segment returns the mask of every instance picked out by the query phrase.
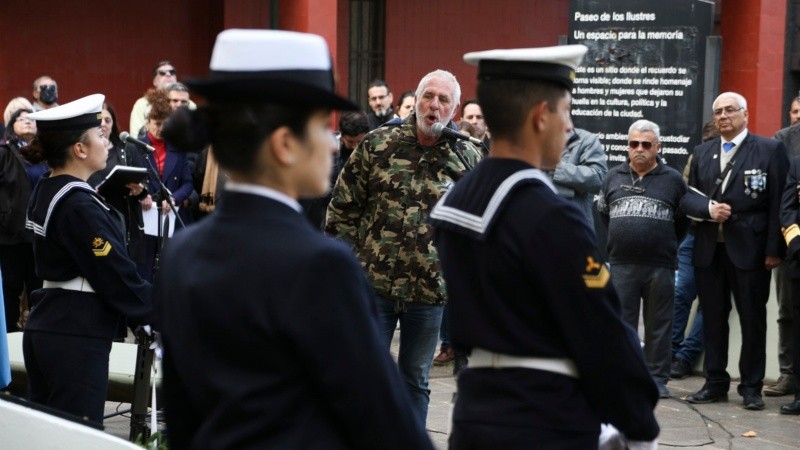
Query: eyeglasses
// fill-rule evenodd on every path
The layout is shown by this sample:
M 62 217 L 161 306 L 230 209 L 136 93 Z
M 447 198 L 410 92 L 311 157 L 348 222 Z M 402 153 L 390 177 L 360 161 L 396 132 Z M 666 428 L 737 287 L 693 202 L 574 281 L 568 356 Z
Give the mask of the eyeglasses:
M 647 141 L 639 141 L 633 140 L 628 142 L 628 144 L 631 149 L 635 149 L 639 147 L 640 146 L 646 150 L 652 149 L 653 143 Z
M 31 123 L 35 121 L 34 120 L 27 117 L 25 117 L 21 116 L 16 119 L 16 122 L 27 122 Z
M 720 108 L 713 110 L 714 117 L 715 116 L 720 116 L 724 113 L 723 112 L 729 115 L 744 109 L 743 107 L 734 108 L 733 106 L 728 106 L 724 108 Z
M 161 69 L 157 71 L 158 75 L 163 76 L 172 75 L 176 75 L 176 69 L 161 70 Z

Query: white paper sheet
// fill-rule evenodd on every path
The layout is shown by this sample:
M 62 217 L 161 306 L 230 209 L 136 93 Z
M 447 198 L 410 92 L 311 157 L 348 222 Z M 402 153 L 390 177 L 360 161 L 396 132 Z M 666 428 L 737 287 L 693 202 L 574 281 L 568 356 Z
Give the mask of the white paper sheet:
M 146 211 L 142 211 L 145 235 L 158 236 L 158 230 L 157 226 L 158 220 L 158 213 L 156 207 L 154 206 Z M 169 217 L 169 229 L 166 237 L 171 237 L 174 230 L 176 220 L 174 211 L 171 211 L 167 214 L 162 214 L 162 229 L 165 218 Z

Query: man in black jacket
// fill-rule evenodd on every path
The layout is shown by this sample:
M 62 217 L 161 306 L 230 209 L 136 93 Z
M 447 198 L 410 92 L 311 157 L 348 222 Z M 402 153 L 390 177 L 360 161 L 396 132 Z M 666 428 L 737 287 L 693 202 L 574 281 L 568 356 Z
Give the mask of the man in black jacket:
M 781 207 L 781 223 L 785 240 L 788 247 L 787 252 L 787 276 L 791 281 L 791 312 L 794 325 L 800 323 L 800 253 L 797 252 L 800 248 L 800 198 L 798 194 L 800 187 L 800 157 L 796 157 L 792 160 L 787 178 L 787 182 L 783 193 Z M 791 387 L 795 395 L 793 402 L 782 406 L 780 410 L 781 414 L 794 415 L 800 415 L 800 379 L 796 376 L 789 379 L 794 383 Z M 792 332 L 791 353 L 792 363 L 795 368 L 800 367 L 800 331 L 796 328 Z
M 780 375 L 775 384 L 764 388 L 764 395 L 771 396 L 780 396 L 794 393 L 792 354 L 792 332 L 793 322 L 792 318 L 791 281 L 788 268 L 789 260 L 775 268 L 776 295 L 778 302 L 778 359 Z M 790 159 L 796 156 L 800 156 L 800 97 L 796 97 L 791 103 L 789 114 L 790 126 L 777 131 L 774 137 L 783 142 L 786 147 Z
M 368 99 L 371 110 L 367 115 L 370 131 L 375 129 L 387 122 L 398 117 L 395 110 L 392 105 L 393 100 L 393 96 L 386 82 L 382 80 L 374 80 L 368 87 Z
M 644 317 L 644 348 L 649 370 L 658 388 L 661 399 L 671 396 L 666 386 L 669 377 L 671 357 L 671 339 L 677 247 L 688 227 L 688 219 L 677 211 L 687 189 L 680 173 L 661 162 L 659 158 L 660 142 L 660 129 L 655 123 L 645 120 L 638 120 L 631 125 L 628 138 L 629 164 L 621 164 L 610 170 L 604 182 L 598 202 L 600 215 L 608 232 L 608 245 L 614 285 L 620 298 L 623 319 L 634 329 L 638 328 L 641 307 Z

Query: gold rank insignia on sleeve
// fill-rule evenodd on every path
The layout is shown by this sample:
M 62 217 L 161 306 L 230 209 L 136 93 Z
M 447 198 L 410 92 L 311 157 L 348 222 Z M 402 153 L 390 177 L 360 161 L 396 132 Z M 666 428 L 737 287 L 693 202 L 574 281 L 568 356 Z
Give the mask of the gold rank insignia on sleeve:
M 594 289 L 601 289 L 606 286 L 610 278 L 610 274 L 608 269 L 605 264 L 596 262 L 593 257 L 590 256 L 586 258 L 587 263 L 583 277 L 584 282 L 587 288 Z
M 793 224 L 787 228 L 786 227 L 782 228 L 782 232 L 787 246 L 789 246 L 794 239 L 800 236 L 800 226 L 797 224 Z
M 95 237 L 92 241 L 92 251 L 94 255 L 98 257 L 107 256 L 110 252 L 112 248 L 111 243 L 99 237 Z

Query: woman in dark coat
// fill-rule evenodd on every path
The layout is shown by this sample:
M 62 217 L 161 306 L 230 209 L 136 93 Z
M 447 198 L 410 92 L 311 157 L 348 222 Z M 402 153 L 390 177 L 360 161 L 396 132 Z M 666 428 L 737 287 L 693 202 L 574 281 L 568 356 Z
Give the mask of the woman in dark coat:
M 28 298 L 31 292 L 41 286 L 41 281 L 35 274 L 33 258 L 32 233 L 25 229 L 25 211 L 34 185 L 46 168 L 40 157 L 28 148 L 28 143 L 34 138 L 36 131 L 36 123 L 28 117 L 32 110 L 20 109 L 11 114 L 4 137 L 0 145 L 0 269 L 3 275 L 3 291 L 7 332 L 19 330 L 20 316 L 20 296 Z
M 162 133 L 163 124 L 173 112 L 167 93 L 163 90 L 152 90 L 145 96 L 151 106 L 145 126 L 147 131 L 142 140 L 156 149 L 154 152 L 147 152 L 143 155 L 145 166 L 151 169 L 145 184 L 149 194 L 142 204 L 143 211 L 156 207 L 154 201 L 160 202 L 164 215 L 172 209 L 166 198 L 171 197 L 185 226 L 192 222 L 192 216 L 189 205 L 191 195 L 193 191 L 193 181 L 187 152 L 177 152 L 172 144 L 163 138 Z M 137 261 L 140 272 L 145 279 L 152 282 L 157 268 L 158 241 L 155 236 L 145 234 L 142 262 Z M 162 192 L 159 182 L 159 178 L 163 184 L 170 192 Z M 174 223 L 174 229 L 178 232 L 181 228 L 180 224 Z M 153 167 L 158 172 L 158 179 L 153 171 Z

